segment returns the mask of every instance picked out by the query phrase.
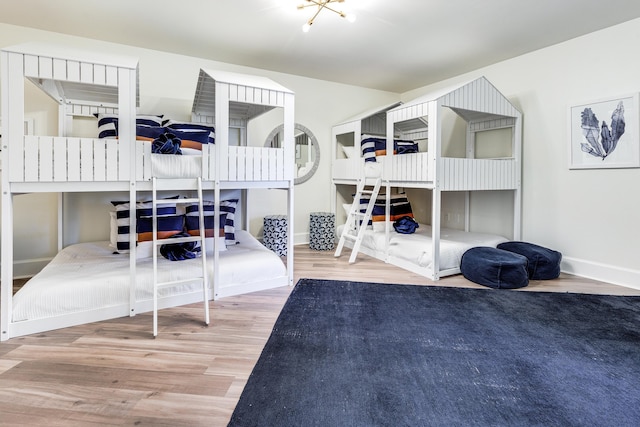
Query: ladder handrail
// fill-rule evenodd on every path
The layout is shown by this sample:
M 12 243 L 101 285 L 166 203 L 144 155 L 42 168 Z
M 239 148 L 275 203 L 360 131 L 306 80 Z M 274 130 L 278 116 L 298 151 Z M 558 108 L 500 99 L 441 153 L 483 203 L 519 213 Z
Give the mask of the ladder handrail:
M 158 201 L 157 195 L 159 183 L 157 177 L 152 177 L 152 221 L 153 265 L 153 337 L 157 336 L 158 323 L 157 319 L 158 305 L 158 288 L 172 286 L 182 283 L 199 280 L 202 283 L 205 318 L 205 325 L 210 324 L 208 282 L 208 277 L 206 265 L 206 235 L 204 219 L 204 209 L 202 181 L 199 176 L 196 181 L 197 198 L 173 199 L 170 202 L 178 204 L 188 204 L 197 202 L 199 210 L 199 236 L 188 238 L 164 239 L 158 239 L 157 234 L 157 205 L 168 202 L 165 200 Z M 189 241 L 200 241 L 201 249 L 201 254 L 202 276 L 196 277 L 189 279 L 174 280 L 166 282 L 158 282 L 158 247 L 163 244 L 167 244 L 168 240 L 173 240 L 177 243 Z
M 354 263 L 358 253 L 368 224 L 371 219 L 372 214 L 381 185 L 382 179 L 377 177 L 374 184 L 370 184 L 366 177 L 359 180 L 355 196 L 345 224 L 334 256 L 339 257 L 347 239 L 354 242 L 352 248 L 349 260 L 350 264 Z M 364 213 L 360 212 L 361 198 L 363 194 L 369 194 L 369 201 L 366 209 Z M 370 191 L 365 188 L 373 186 Z M 350 233 L 355 230 L 354 234 Z

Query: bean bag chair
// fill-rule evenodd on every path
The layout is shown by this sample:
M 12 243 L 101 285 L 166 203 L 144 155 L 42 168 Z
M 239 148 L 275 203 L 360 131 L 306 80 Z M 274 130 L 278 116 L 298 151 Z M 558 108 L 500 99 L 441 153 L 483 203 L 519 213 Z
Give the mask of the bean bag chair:
M 525 256 L 528 261 L 527 267 L 530 280 L 546 280 L 558 278 L 560 274 L 560 262 L 563 256 L 560 252 L 531 243 L 519 241 L 511 241 L 499 244 L 497 248 L 505 250 Z
M 460 268 L 462 273 L 465 278 L 475 283 L 485 286 L 498 289 L 513 289 L 527 286 L 529 281 L 527 267 L 527 258 L 522 255 L 501 249 L 490 247 L 475 247 L 466 251 L 462 256 Z

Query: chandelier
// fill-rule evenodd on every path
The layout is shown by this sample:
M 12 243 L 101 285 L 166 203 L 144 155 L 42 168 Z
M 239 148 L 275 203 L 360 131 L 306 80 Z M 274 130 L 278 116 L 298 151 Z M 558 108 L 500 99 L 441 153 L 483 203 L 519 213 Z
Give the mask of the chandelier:
M 337 10 L 331 7 L 330 4 L 335 3 L 343 3 L 345 0 L 305 0 L 305 3 L 297 6 L 298 9 L 304 9 L 310 7 L 318 7 L 314 14 L 302 27 L 303 32 L 308 32 L 315 20 L 319 13 L 324 9 L 328 10 L 337 14 L 341 17 L 344 18 L 350 22 L 355 22 L 355 15 L 344 13 L 343 11 Z

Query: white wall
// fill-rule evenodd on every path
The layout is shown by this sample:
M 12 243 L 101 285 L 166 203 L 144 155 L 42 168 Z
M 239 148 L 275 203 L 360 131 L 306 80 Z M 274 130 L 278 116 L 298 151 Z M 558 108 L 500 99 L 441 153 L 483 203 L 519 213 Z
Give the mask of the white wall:
M 559 250 L 564 254 L 563 270 L 581 275 L 640 288 L 640 227 L 638 223 L 640 208 L 640 169 L 605 169 L 569 170 L 568 147 L 568 109 L 572 105 L 640 92 L 640 57 L 637 52 L 637 42 L 640 38 L 640 19 L 629 22 L 484 68 L 471 73 L 403 94 L 401 99 L 408 100 L 434 89 L 484 75 L 523 112 L 523 239 Z M 626 115 L 627 123 L 633 122 L 637 129 L 639 118 L 637 110 L 633 116 Z M 502 200 L 494 200 L 506 207 L 510 204 Z M 603 117 L 599 119 L 609 122 L 611 117 Z
M 332 125 L 369 107 L 393 102 L 399 100 L 399 94 L 373 90 L 213 61 L 86 39 L 10 25 L 0 24 L 0 47 L 26 42 L 41 41 L 138 57 L 140 64 L 140 113 L 162 114 L 180 120 L 188 120 L 200 68 L 219 69 L 266 76 L 295 92 L 295 119 L 314 133 L 320 144 L 320 165 L 315 175 L 308 181 L 295 187 L 295 241 L 301 242 L 307 241 L 309 212 L 330 210 L 330 131 Z M 65 243 L 109 238 L 108 213 L 109 201 L 118 197 L 108 194 L 73 194 L 65 197 L 67 210 Z M 16 213 L 15 228 L 16 232 L 15 247 L 16 260 L 23 268 L 16 267 L 16 275 L 28 275 L 43 265 L 41 258 L 50 258 L 55 254 L 57 238 L 54 226 L 49 234 L 27 221 L 21 211 Z M 253 190 L 249 197 L 250 231 L 255 235 L 261 235 L 263 215 L 286 213 L 285 192 L 277 190 Z M 56 223 L 55 195 L 41 193 L 16 202 L 17 210 L 38 212 L 41 226 Z M 42 133 L 55 134 L 57 123 L 57 110 L 47 102 L 27 93 L 30 115 L 36 118 L 36 126 Z M 264 129 L 264 136 L 256 135 L 258 143 L 262 145 L 272 128 Z M 43 122 L 53 123 L 52 128 Z

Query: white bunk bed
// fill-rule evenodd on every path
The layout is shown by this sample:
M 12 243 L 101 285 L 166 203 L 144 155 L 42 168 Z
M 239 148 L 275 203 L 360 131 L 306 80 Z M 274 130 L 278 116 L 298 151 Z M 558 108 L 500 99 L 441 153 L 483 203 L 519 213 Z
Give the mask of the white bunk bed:
M 194 192 L 194 176 L 202 180 L 206 198 L 214 202 L 215 235 L 219 235 L 220 204 L 225 194 L 239 195 L 234 235 L 239 244 L 226 247 L 216 238 L 207 260 L 211 298 L 216 298 L 293 284 L 293 223 L 289 221 L 288 259 L 286 264 L 243 229 L 247 224 L 244 192 L 253 188 L 277 188 L 288 192 L 288 216 L 293 219 L 294 96 L 292 92 L 268 79 L 240 74 L 201 70 L 194 99 L 192 121 L 215 125 L 215 143 L 203 145 L 198 156 L 175 156 L 152 153 L 150 142 L 136 141 L 136 123 L 138 100 L 138 62 L 135 58 L 106 55 L 39 43 L 5 47 L 0 53 L 2 80 L 2 242 L 0 310 L 1 323 L 0 340 L 80 324 L 152 311 L 152 265 L 150 256 L 143 257 L 136 243 L 136 233 L 131 233 L 128 254 L 115 254 L 108 242 L 88 242 L 63 247 L 63 192 L 126 192 L 129 202 L 149 199 L 153 177 L 172 178 L 165 190 Z M 14 235 L 13 198 L 25 193 L 59 193 L 58 222 L 58 255 L 39 273 L 13 295 Z M 25 80 L 29 80 L 59 103 L 58 136 L 24 135 Z M 247 125 L 250 120 L 272 109 L 282 110 L 284 141 L 282 149 L 247 146 Z M 118 115 L 118 139 L 71 137 L 74 117 L 92 117 L 98 113 Z M 159 296 L 160 309 L 203 300 L 201 285 L 184 284 L 170 289 L 163 289 Z M 161 282 L 191 276 L 199 260 L 169 261 L 158 257 L 158 277 Z M 136 230 L 135 203 L 131 203 L 129 229 Z M 239 137 L 232 145 L 228 142 L 231 133 Z
M 351 201 L 345 192 L 336 190 L 341 185 L 351 189 L 361 180 L 380 176 L 386 194 L 391 196 L 393 188 L 430 190 L 431 224 L 421 224 L 415 234 L 404 235 L 393 231 L 389 202 L 385 202 L 386 220 L 382 226 L 366 231 L 359 251 L 424 276 L 434 281 L 445 276 L 460 273 L 459 265 L 462 252 L 474 246 L 494 246 L 508 239 L 500 235 L 470 231 L 470 191 L 496 190 L 513 192 L 513 231 L 510 239 L 519 240 L 521 231 L 521 114 L 484 76 L 470 82 L 424 95 L 409 102 L 381 109 L 357 117 L 334 127 L 333 196 L 334 207 L 339 224 L 345 217 L 339 204 Z M 442 134 L 446 118 L 445 109 L 450 109 L 466 122 L 465 157 L 443 157 Z M 499 129 L 511 129 L 510 155 L 498 158 L 476 158 L 476 140 L 479 133 Z M 464 192 L 465 200 L 463 230 L 442 228 L 442 192 Z M 364 161 L 360 142 L 370 134 L 385 138 L 386 154 L 375 157 L 375 161 Z M 400 155 L 394 153 L 393 139 L 417 141 L 418 152 Z M 353 242 L 346 241 L 345 247 L 353 247 Z M 339 237 L 342 230 L 340 225 L 337 229 Z M 381 119 L 384 114 L 384 127 Z

